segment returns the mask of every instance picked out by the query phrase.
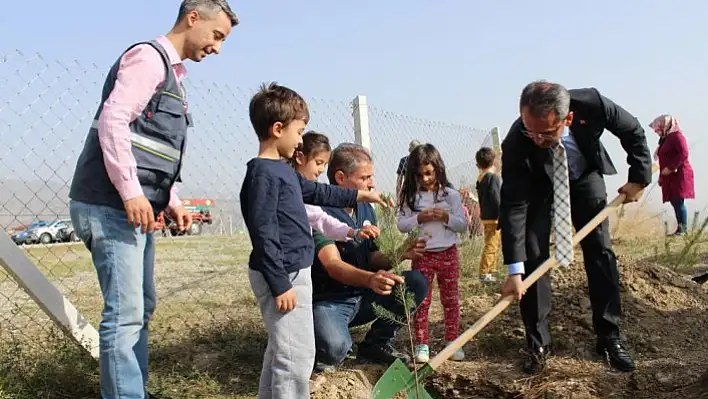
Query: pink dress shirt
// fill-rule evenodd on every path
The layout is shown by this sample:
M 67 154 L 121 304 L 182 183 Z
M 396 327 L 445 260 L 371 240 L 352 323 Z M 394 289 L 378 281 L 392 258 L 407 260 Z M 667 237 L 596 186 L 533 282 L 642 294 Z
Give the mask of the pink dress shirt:
M 328 214 L 318 206 L 305 204 L 309 225 L 314 229 L 318 231 L 327 237 L 336 241 L 347 241 L 351 239 L 347 236 L 350 228 L 347 224 L 342 222 Z
M 136 162 L 131 149 L 131 132 L 129 126 L 143 111 L 159 86 L 164 80 L 164 63 L 159 53 L 150 45 L 142 44 L 132 48 L 122 56 L 113 90 L 104 103 L 103 108 L 98 120 L 98 135 L 108 176 L 124 201 L 143 195 L 142 189 L 138 180 Z M 165 48 L 173 68 L 177 81 L 181 82 L 187 72 L 177 51 L 169 40 L 164 35 L 155 39 Z M 173 209 L 182 204 L 176 193 L 176 188 L 172 186 L 168 208 Z

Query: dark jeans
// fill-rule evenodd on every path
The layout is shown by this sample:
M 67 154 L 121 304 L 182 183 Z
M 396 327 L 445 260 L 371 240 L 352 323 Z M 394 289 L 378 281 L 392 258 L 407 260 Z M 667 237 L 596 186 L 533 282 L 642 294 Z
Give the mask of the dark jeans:
M 396 294 L 385 296 L 378 295 L 371 291 L 367 291 L 364 295 L 340 299 L 313 301 L 313 311 L 315 332 L 316 362 L 330 366 L 336 366 L 342 363 L 351 350 L 352 346 L 352 338 L 348 328 L 359 326 L 374 321 L 364 340 L 364 344 L 375 345 L 384 345 L 389 343 L 395 336 L 401 325 L 382 319 L 377 319 L 373 305 L 377 304 L 395 314 L 405 316 L 404 309 Z M 413 293 L 415 298 L 415 307 L 410 310 L 412 314 L 427 294 L 427 282 L 419 271 L 409 271 L 403 273 L 406 283 L 407 291 Z
M 671 200 L 670 202 L 674 210 L 677 223 L 677 232 L 687 232 L 687 208 L 685 204 L 685 200 L 682 198 L 680 199 Z

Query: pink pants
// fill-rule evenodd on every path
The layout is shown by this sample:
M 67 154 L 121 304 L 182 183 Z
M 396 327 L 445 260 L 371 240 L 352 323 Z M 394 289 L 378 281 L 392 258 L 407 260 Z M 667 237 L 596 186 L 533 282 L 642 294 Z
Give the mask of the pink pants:
M 437 275 L 441 303 L 444 311 L 445 335 L 445 340 L 449 342 L 457 338 L 460 326 L 460 306 L 458 288 L 459 273 L 460 269 L 458 251 L 456 245 L 440 252 L 426 252 L 421 259 L 413 263 L 413 269 L 418 270 L 425 276 L 428 283 L 428 293 L 415 314 L 415 333 L 418 344 L 429 344 L 429 332 L 428 315 L 431 302 L 433 283 L 434 277 Z

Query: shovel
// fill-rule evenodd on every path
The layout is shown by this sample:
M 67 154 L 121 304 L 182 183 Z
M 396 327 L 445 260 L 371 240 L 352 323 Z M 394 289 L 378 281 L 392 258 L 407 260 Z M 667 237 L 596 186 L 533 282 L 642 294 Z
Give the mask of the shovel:
M 451 357 L 455 351 L 469 341 L 496 317 L 506 309 L 514 300 L 514 296 L 505 296 L 489 311 L 427 363 L 420 367 L 416 375 L 410 371 L 406 365 L 398 358 L 385 372 L 374 387 L 372 398 L 377 399 L 390 399 L 399 392 L 404 391 L 409 399 L 433 399 L 425 389 L 422 381 L 445 361 Z M 625 200 L 625 195 L 621 194 L 617 197 L 573 236 L 573 246 L 576 245 L 615 211 Z M 558 265 L 558 261 L 554 258 L 550 258 L 541 265 L 522 282 L 522 291 L 525 291 L 547 272 Z

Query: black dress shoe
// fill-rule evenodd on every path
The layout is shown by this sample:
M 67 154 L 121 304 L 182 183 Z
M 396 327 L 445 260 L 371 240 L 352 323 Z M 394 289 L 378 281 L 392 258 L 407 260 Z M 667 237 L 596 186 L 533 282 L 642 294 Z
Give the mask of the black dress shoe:
M 410 361 L 410 357 L 406 354 L 398 351 L 390 344 L 371 344 L 363 342 L 358 345 L 357 351 L 358 355 L 370 361 L 386 365 L 391 365 L 395 360 L 400 359 L 404 364 L 408 364 Z
M 707 282 L 708 282 L 708 273 L 705 273 L 705 274 L 697 276 L 691 279 L 695 282 L 702 285 L 703 284 Z
M 550 354 L 551 350 L 550 346 L 541 347 L 529 348 L 523 351 L 524 356 L 524 360 L 522 365 L 522 369 L 525 373 L 530 374 L 534 374 L 545 369 L 546 365 L 547 358 Z
M 607 359 L 612 367 L 624 372 L 630 372 L 634 370 L 635 366 L 634 362 L 624 346 L 623 342 L 618 338 L 608 338 L 606 339 L 599 339 L 596 347 L 597 353 L 605 359 Z

